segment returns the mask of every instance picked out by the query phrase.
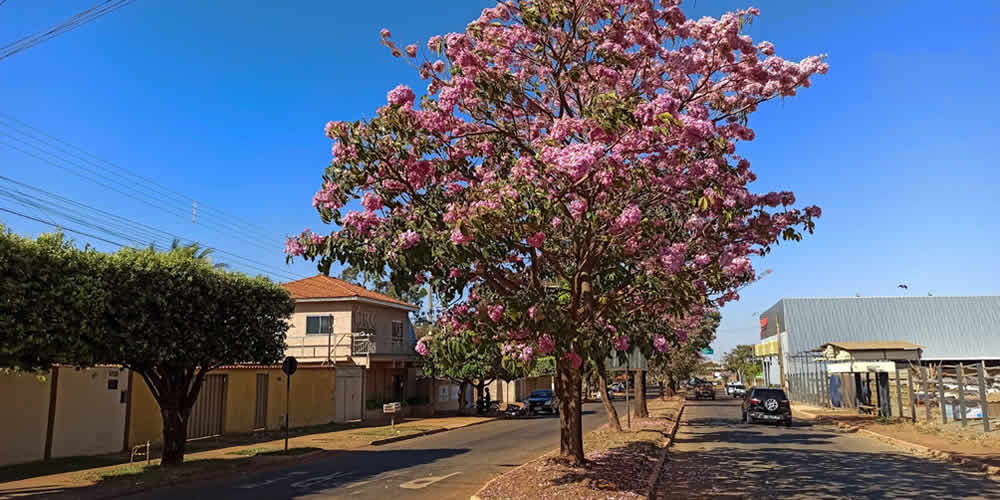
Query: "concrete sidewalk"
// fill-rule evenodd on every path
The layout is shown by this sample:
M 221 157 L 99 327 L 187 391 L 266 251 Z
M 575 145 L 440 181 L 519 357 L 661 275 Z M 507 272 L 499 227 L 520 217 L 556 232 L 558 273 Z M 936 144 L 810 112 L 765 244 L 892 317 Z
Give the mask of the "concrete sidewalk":
M 311 456 L 327 452 L 362 448 L 389 439 L 399 439 L 407 436 L 418 437 L 427 433 L 460 428 L 492 421 L 494 417 L 457 416 L 416 419 L 409 419 L 394 426 L 366 427 L 290 437 L 288 450 L 296 450 L 302 453 L 284 455 L 280 454 L 266 455 L 270 452 L 280 452 L 284 447 L 284 439 L 240 445 L 186 454 L 185 464 L 176 471 L 155 469 L 165 474 L 142 474 L 145 462 L 109 466 L 41 476 L 15 481 L 0 483 L 0 500 L 36 495 L 49 496 L 59 494 L 76 498 L 98 499 L 166 484 L 217 476 L 221 472 L 237 467 L 244 471 L 248 467 L 266 467 L 297 460 L 304 460 Z M 160 464 L 157 458 L 151 461 L 151 466 Z M 107 494 L 97 490 L 104 490 L 108 489 Z

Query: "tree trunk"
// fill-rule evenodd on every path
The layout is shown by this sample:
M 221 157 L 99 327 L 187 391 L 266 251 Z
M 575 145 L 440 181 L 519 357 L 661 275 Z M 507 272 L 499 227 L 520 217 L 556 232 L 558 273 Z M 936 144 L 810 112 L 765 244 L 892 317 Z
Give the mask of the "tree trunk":
M 670 396 L 676 395 L 677 389 L 677 383 L 673 376 L 669 375 L 668 374 L 667 379 L 666 389 Z
M 431 415 L 435 416 L 437 412 L 438 391 L 437 386 L 437 377 L 432 375 L 431 380 L 430 399 L 431 411 Z
M 635 405 L 634 416 L 637 418 L 644 418 L 649 416 L 645 396 L 646 388 L 645 380 L 646 378 L 646 371 L 641 370 L 634 372 Z
M 560 455 L 568 459 L 571 464 L 582 466 L 585 462 L 582 439 L 581 373 L 579 368 L 574 368 L 570 362 L 561 358 L 557 358 L 557 371 L 556 388 L 559 399 L 560 421 Z
M 182 410 L 176 407 L 171 408 L 165 407 L 161 407 L 161 414 L 163 422 L 163 446 L 161 464 L 165 466 L 179 465 L 183 463 L 186 445 L 186 428 L 190 409 Z
M 458 412 L 460 415 L 464 414 L 466 397 L 466 393 L 469 385 L 468 381 L 464 380 L 460 382 L 459 386 L 460 392 L 459 390 Z
M 612 403 L 607 387 L 607 378 L 605 369 L 602 367 L 597 367 L 599 390 L 602 402 L 607 413 L 610 427 L 617 432 L 622 432 L 622 428 L 620 422 L 616 409 Z

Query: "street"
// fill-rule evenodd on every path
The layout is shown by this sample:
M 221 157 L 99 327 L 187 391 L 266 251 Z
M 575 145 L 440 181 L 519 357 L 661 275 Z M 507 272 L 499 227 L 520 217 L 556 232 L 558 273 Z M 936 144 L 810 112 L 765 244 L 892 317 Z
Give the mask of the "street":
M 660 479 L 658 498 L 918 498 L 1000 498 L 1000 483 L 954 465 L 905 454 L 893 447 L 860 435 L 835 433 L 831 427 L 813 426 L 799 418 L 791 428 L 764 424 L 748 425 L 740 422 L 740 400 L 721 395 L 715 401 L 689 401 Z
M 559 419 L 554 416 L 502 420 L 380 446 L 334 453 L 320 458 L 284 468 L 246 474 L 185 487 L 163 488 L 128 498 L 157 499 L 216 500 L 233 498 L 242 500 L 265 499 L 337 498 L 341 497 L 383 499 L 396 497 L 410 499 L 467 499 L 492 478 L 558 447 Z M 601 403 L 584 404 L 583 424 L 585 433 L 605 423 L 607 418 Z M 616 401 L 616 406 L 624 421 L 625 401 Z

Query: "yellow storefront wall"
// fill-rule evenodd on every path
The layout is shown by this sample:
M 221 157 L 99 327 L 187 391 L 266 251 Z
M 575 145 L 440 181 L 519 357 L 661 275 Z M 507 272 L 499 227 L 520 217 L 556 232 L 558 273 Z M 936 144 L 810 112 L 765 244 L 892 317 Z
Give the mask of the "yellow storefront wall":
M 279 368 L 240 368 L 213 370 L 211 375 L 223 374 L 227 376 L 223 429 L 226 434 L 246 433 L 254 431 L 257 397 L 257 374 L 268 374 L 268 394 L 266 428 L 270 430 L 280 429 L 286 410 L 286 375 Z M 312 425 L 327 424 L 335 419 L 335 369 L 328 367 L 299 366 L 299 370 L 292 376 L 292 385 L 289 401 L 291 408 L 290 423 L 292 428 Z M 162 442 L 162 421 L 158 405 L 141 377 L 136 375 L 133 381 L 133 387 L 129 434 L 130 446 L 147 442 L 156 443 Z

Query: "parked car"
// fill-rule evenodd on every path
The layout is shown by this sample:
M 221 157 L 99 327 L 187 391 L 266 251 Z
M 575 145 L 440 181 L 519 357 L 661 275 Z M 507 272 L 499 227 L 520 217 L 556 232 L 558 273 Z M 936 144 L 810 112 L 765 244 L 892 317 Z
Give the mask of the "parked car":
M 715 400 L 715 388 L 713 384 L 709 382 L 704 382 L 696 385 L 688 391 L 688 398 L 701 399 L 705 398 Z
M 740 398 L 746 395 L 746 388 L 743 384 L 735 383 L 727 385 L 727 393 L 734 398 Z
M 528 414 L 547 413 L 558 415 L 558 400 L 551 389 L 538 389 L 532 391 L 526 401 L 526 409 Z
M 745 423 L 752 424 L 759 421 L 772 422 L 779 424 L 783 423 L 790 427 L 792 423 L 792 413 L 789 400 L 783 390 L 770 388 L 755 388 L 751 389 L 745 397 L 741 406 L 742 419 Z

